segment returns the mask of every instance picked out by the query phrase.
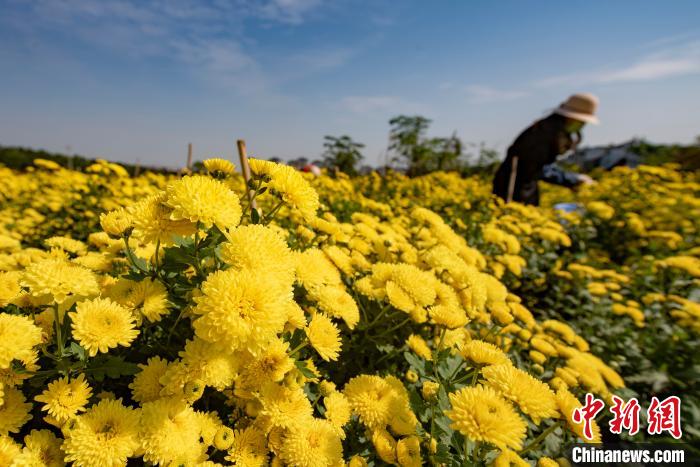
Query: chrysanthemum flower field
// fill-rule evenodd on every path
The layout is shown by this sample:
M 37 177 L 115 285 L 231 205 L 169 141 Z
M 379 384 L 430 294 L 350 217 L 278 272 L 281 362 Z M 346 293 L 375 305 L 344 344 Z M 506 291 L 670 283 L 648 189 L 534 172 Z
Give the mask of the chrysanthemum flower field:
M 314 178 L 285 166 L 251 158 L 252 179 L 247 185 L 229 161 L 214 158 L 205 162 L 206 171 L 181 177 L 147 174 L 132 179 L 119 165 L 101 161 L 79 173 L 40 159 L 25 173 L 0 168 L 0 466 L 234 465 L 238 466 L 493 465 L 566 465 L 565 450 L 583 437 L 582 426 L 571 419 L 588 392 L 611 404 L 613 395 L 638 398 L 644 411 L 653 397 L 680 396 L 684 442 L 700 440 L 699 344 L 700 320 L 700 185 L 697 174 L 666 167 L 619 168 L 596 176 L 599 183 L 574 193 L 546 187 L 541 209 L 493 200 L 488 180 L 440 173 L 410 179 L 400 174 Z M 669 436 L 610 434 L 607 410 L 597 418 L 591 442 L 666 440 Z M 578 202 L 581 208 L 568 214 L 550 208 L 559 201 Z

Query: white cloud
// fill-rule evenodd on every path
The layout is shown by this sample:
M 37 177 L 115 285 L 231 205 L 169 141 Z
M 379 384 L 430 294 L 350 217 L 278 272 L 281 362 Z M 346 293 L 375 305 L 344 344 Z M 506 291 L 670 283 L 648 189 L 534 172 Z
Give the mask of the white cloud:
M 25 6 L 17 0 L 0 21 L 0 26 L 6 25 L 18 32 L 18 40 L 23 38 L 27 44 L 40 43 L 49 34 L 69 34 L 77 40 L 128 57 L 140 59 L 164 59 L 179 65 L 179 69 L 198 79 L 236 90 L 241 93 L 262 92 L 273 93 L 269 88 L 289 77 L 263 67 L 250 49 L 250 41 L 245 38 L 244 21 L 252 18 L 266 21 L 298 25 L 322 4 L 320 0 L 216 0 L 208 4 L 194 0 L 174 0 L 147 2 L 135 0 L 38 0 Z M 343 64 L 351 54 L 350 49 L 329 47 L 316 54 L 306 53 L 300 58 L 299 73 L 306 75 Z
M 261 17 L 275 21 L 293 24 L 301 24 L 304 20 L 306 15 L 321 4 L 321 0 L 272 0 L 261 3 L 256 10 Z
M 395 108 L 403 104 L 403 102 L 400 98 L 393 96 L 346 96 L 341 101 L 342 106 L 351 111 L 357 113 L 370 113 L 380 111 L 387 111 Z
M 290 56 L 283 62 L 284 68 L 283 75 L 291 78 L 295 78 L 301 76 L 307 76 L 313 73 L 336 68 L 345 64 L 356 54 L 358 50 L 345 47 L 326 47 L 320 48 L 308 49 Z
M 602 74 L 596 77 L 596 82 L 603 83 L 625 82 L 636 81 L 645 81 L 697 73 L 700 72 L 700 57 L 692 58 L 668 59 L 655 59 L 642 61 L 625 68 Z
M 502 90 L 492 87 L 484 85 L 478 85 L 474 84 L 465 86 L 464 89 L 467 93 L 470 99 L 479 102 L 509 101 L 527 96 L 527 92 L 516 90 Z
M 235 41 L 222 39 L 216 40 L 210 39 L 204 40 L 196 39 L 187 41 L 178 39 L 173 39 L 170 45 L 178 59 L 185 64 L 196 74 L 201 74 L 201 78 L 223 87 L 230 87 L 243 94 L 258 93 L 264 93 L 270 84 L 269 79 L 254 59 L 243 51 L 239 43 Z
M 667 47 L 673 44 L 681 44 L 686 43 L 693 40 L 697 38 L 699 30 L 693 30 L 680 33 L 662 37 L 657 38 L 646 43 L 644 45 L 645 48 Z
M 620 67 L 611 67 L 603 68 L 589 72 L 585 71 L 555 76 L 540 80 L 535 85 L 541 87 L 561 85 L 579 86 L 589 84 L 606 84 L 657 80 L 667 78 L 696 74 L 700 73 L 700 41 L 693 40 L 649 54 L 636 61 Z M 677 38 L 668 38 L 663 44 L 679 39 Z
M 521 90 L 511 90 L 499 89 L 491 86 L 479 84 L 460 85 L 452 81 L 445 81 L 438 84 L 437 88 L 444 92 L 456 93 L 464 95 L 470 100 L 474 102 L 486 102 L 509 101 L 528 96 L 528 92 Z

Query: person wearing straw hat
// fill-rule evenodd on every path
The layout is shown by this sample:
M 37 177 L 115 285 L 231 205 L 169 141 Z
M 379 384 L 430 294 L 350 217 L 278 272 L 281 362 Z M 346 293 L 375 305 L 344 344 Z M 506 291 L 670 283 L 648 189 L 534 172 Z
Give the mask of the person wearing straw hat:
M 539 202 L 538 180 L 544 181 L 570 187 L 594 182 L 589 176 L 565 171 L 555 164 L 557 156 L 576 148 L 581 139 L 581 130 L 586 123 L 598 124 L 598 120 L 595 115 L 599 100 L 591 94 L 581 93 L 572 95 L 555 109 L 549 116 L 537 121 L 521 133 L 508 149 L 506 158 L 497 170 L 493 182 L 493 192 L 507 202 L 514 201 L 537 206 Z

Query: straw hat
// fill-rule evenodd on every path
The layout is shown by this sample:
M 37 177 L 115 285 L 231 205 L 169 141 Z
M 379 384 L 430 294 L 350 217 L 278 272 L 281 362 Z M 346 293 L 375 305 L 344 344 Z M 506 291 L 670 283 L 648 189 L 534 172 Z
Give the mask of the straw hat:
M 592 94 L 586 93 L 572 94 L 566 101 L 561 103 L 558 107 L 554 109 L 554 113 L 558 114 L 577 120 L 588 123 L 597 124 L 599 122 L 596 116 L 594 115 L 598 105 L 598 98 Z

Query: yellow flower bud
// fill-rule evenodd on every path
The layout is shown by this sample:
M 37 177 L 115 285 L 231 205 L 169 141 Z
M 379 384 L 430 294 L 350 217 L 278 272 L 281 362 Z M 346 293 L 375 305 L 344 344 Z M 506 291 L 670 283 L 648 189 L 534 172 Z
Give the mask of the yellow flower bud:
M 422 386 L 422 394 L 424 399 L 427 400 L 433 399 L 437 395 L 439 388 L 439 383 L 431 381 L 425 381 Z
M 214 440 L 214 445 L 216 449 L 221 450 L 226 450 L 232 445 L 234 432 L 230 427 L 224 426 L 217 430 Z

